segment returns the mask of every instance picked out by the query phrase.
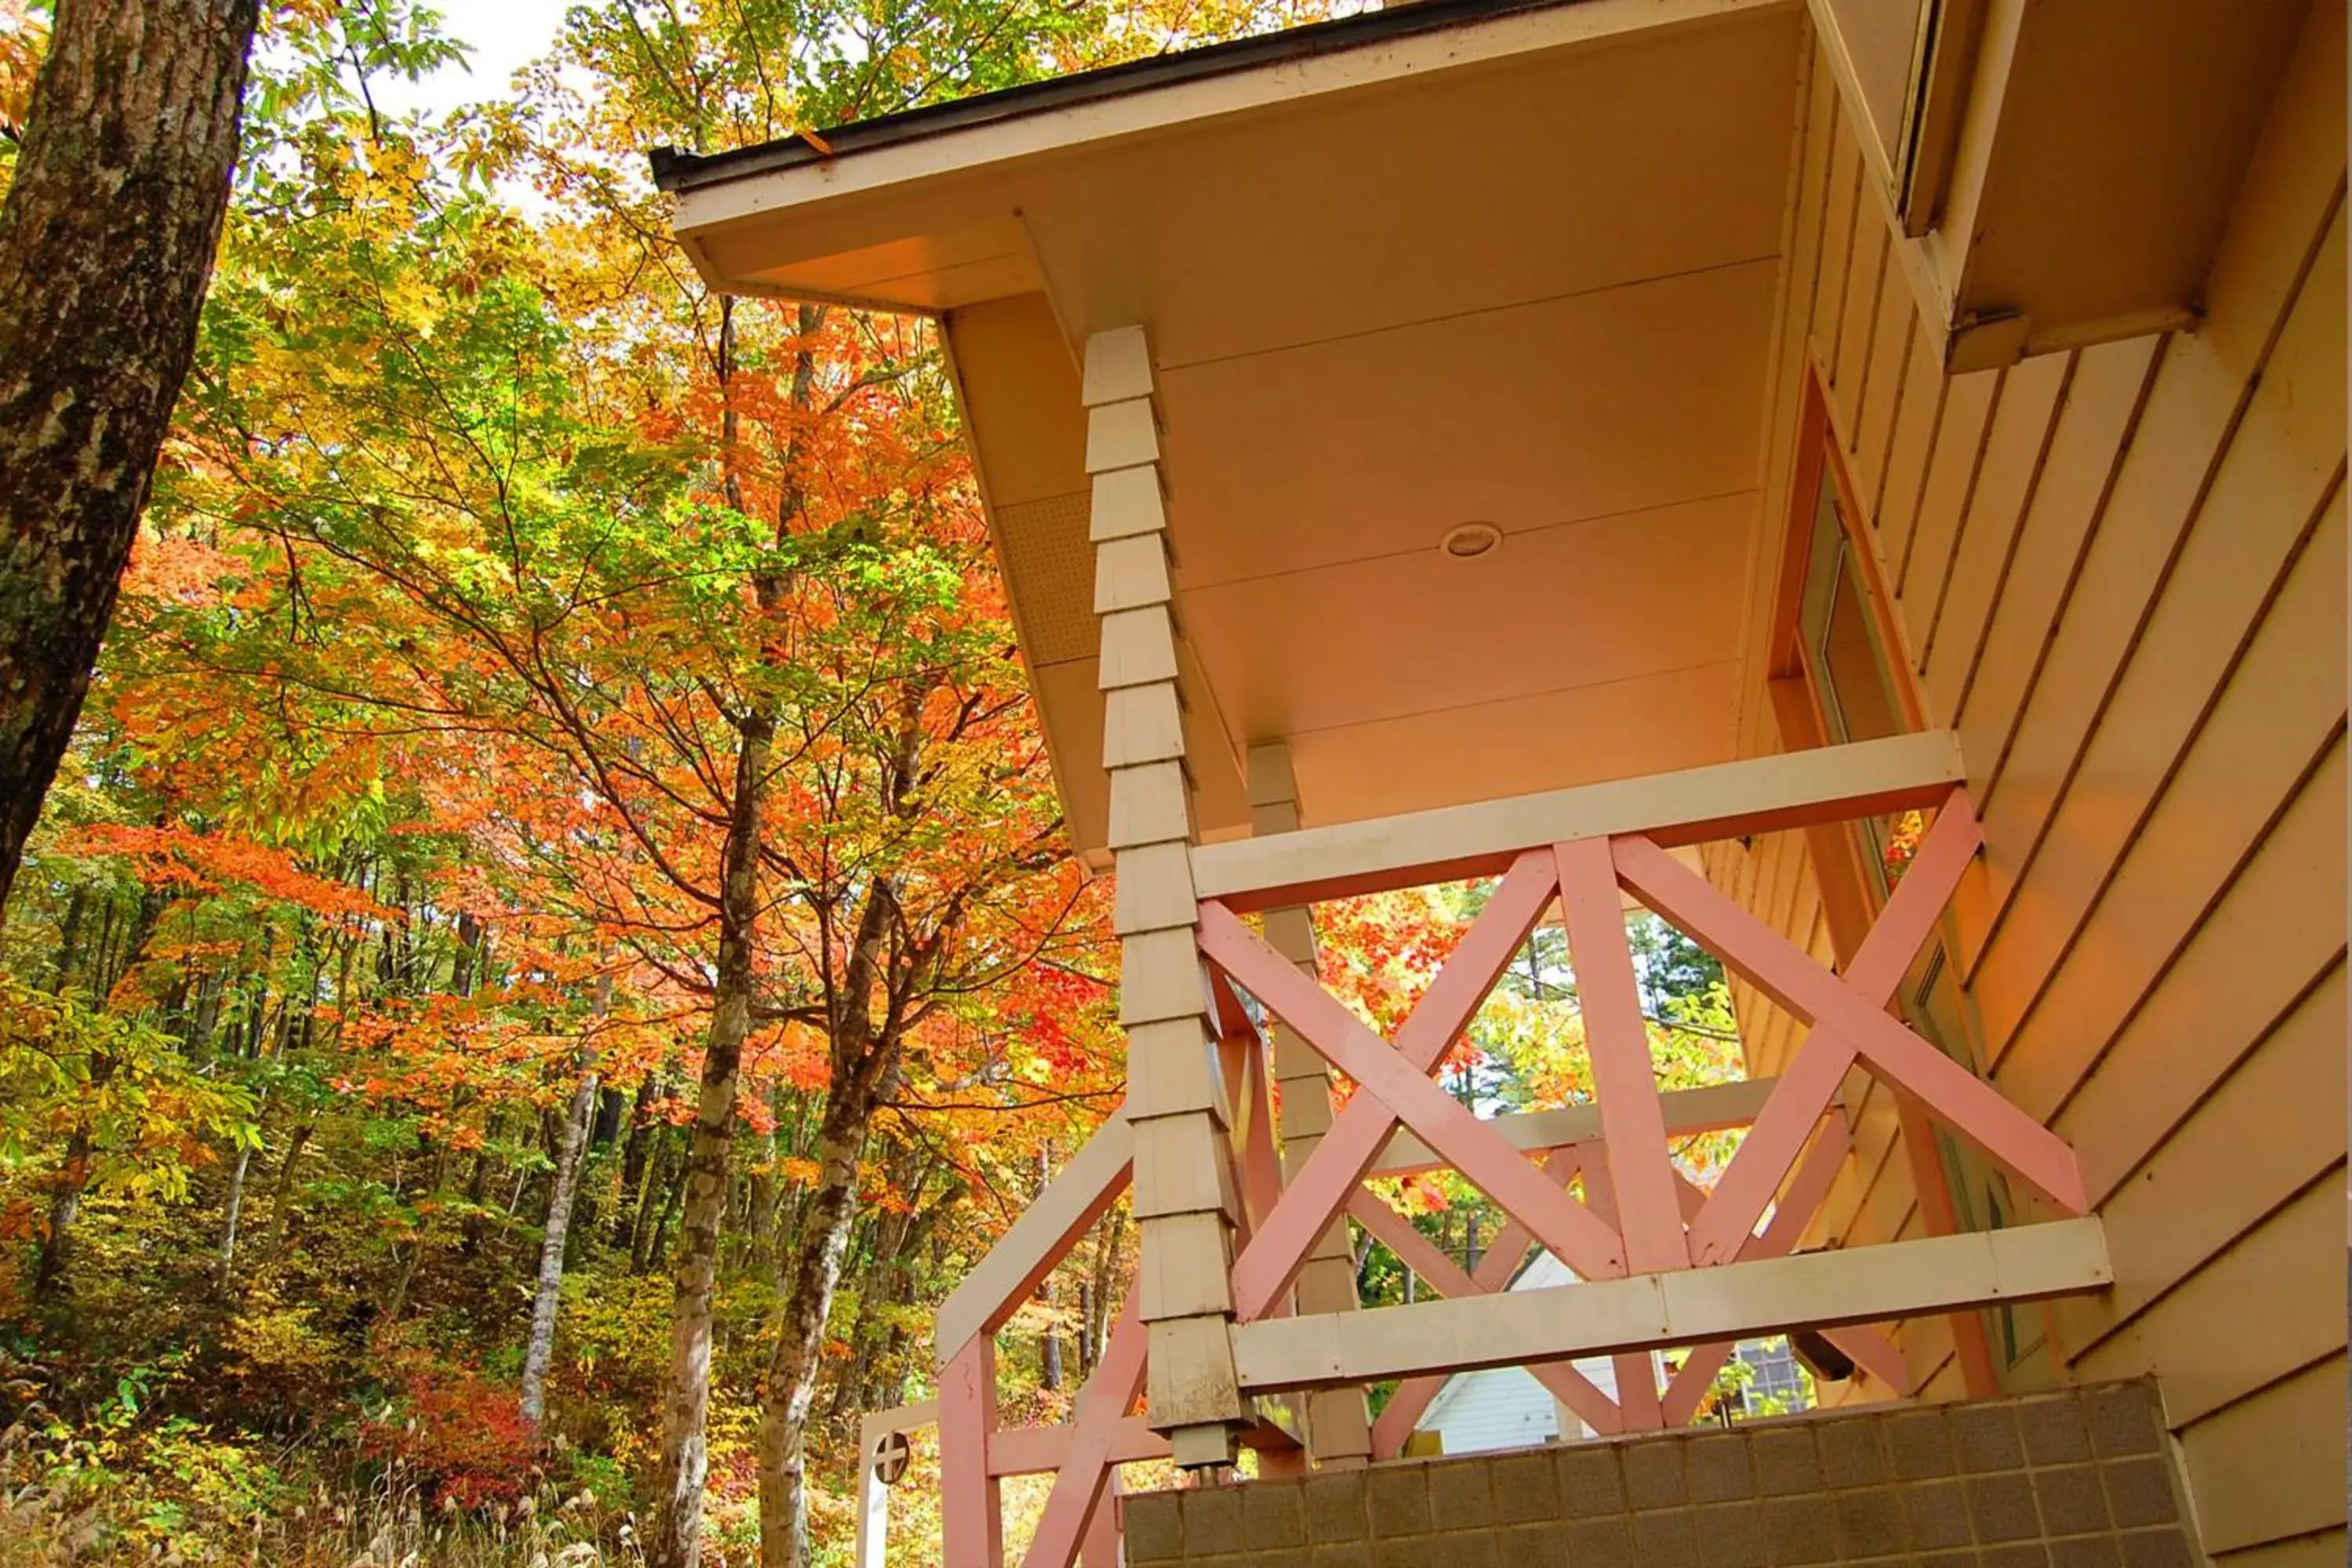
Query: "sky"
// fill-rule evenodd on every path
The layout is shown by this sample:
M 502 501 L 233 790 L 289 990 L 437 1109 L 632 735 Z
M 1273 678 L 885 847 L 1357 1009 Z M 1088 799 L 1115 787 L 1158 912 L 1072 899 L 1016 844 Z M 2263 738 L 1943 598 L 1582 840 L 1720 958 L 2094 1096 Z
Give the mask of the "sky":
M 403 80 L 371 85 L 380 104 L 395 114 L 415 109 L 437 114 L 463 104 L 506 97 L 513 71 L 547 50 L 557 35 L 565 10 L 576 0 L 439 0 L 445 33 L 471 47 L 467 68 L 446 68 L 415 84 Z

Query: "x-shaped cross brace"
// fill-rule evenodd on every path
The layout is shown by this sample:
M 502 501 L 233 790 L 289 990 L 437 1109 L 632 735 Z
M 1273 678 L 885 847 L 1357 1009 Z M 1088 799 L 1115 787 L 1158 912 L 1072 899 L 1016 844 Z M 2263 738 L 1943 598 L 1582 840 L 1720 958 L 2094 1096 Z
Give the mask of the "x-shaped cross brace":
M 1368 1190 L 1358 1189 L 1347 1211 L 1427 1284 L 1445 1297 L 1456 1299 L 1507 1289 L 1532 1240 L 1526 1227 L 1514 1223 L 1500 1232 L 1474 1273 L 1465 1273 L 1401 1215 Z M 1612 1433 L 1620 1429 L 1618 1407 L 1610 1396 L 1568 1362 L 1532 1364 L 1524 1369 L 1597 1431 Z M 1407 1378 L 1391 1395 L 1373 1427 L 1374 1452 L 1382 1457 L 1393 1457 L 1445 1380 L 1440 1375 Z M 1575 1150 L 1555 1151 L 1545 1168 L 1546 1175 L 1563 1187 L 1579 1168 Z
M 1595 1431 L 1607 1436 L 1627 1429 L 1639 1413 L 1643 1425 L 1675 1428 L 1688 1424 L 1735 1346 L 1726 1342 L 1696 1347 L 1663 1393 L 1643 1400 L 1638 1390 L 1624 1407 L 1566 1361 L 1526 1369 Z M 1516 1224 L 1500 1233 L 1474 1274 L 1465 1274 L 1405 1220 L 1368 1191 L 1360 1191 L 1348 1212 L 1437 1292 L 1449 1297 L 1506 1289 L 1524 1258 L 1531 1238 Z M 1774 1205 L 1771 1221 L 1741 1250 L 1740 1261 L 1783 1256 L 1792 1250 L 1829 1193 L 1852 1145 L 1842 1118 L 1832 1116 L 1824 1123 L 1790 1185 Z M 1387 1458 L 1396 1454 L 1446 1379 L 1429 1375 L 1407 1379 L 1391 1397 L 1374 1428 L 1375 1453 Z M 1825 1331 L 1825 1336 L 1892 1388 L 1906 1390 L 1908 1375 L 1899 1352 L 1882 1332 L 1864 1326 L 1847 1326 Z M 1615 1209 L 1610 1181 L 1592 1144 L 1564 1147 L 1552 1152 L 1546 1173 L 1564 1184 L 1581 1168 L 1596 1211 L 1606 1217 Z M 1695 1215 L 1706 1201 L 1706 1190 L 1676 1173 L 1683 1211 Z M 1630 1372 L 1648 1375 L 1647 1354 L 1635 1354 L 1618 1369 L 1621 1397 Z
M 1694 1263 L 1724 1264 L 1738 1257 L 1846 1074 L 1858 1059 L 1920 1102 L 1956 1132 L 2070 1214 L 2088 1206 L 2073 1150 L 1969 1070 L 1885 1012 L 1887 1003 L 1927 937 L 1982 838 L 1965 793 L 1956 791 L 1944 805 L 1896 889 L 1841 978 L 1643 837 L 1612 838 L 1610 848 L 1620 880 L 1647 906 L 1713 951 L 1727 966 L 1812 1027 L 1688 1235 Z
M 1315 1242 L 1339 1216 L 1400 1121 L 1586 1279 L 1619 1277 L 1625 1273 L 1624 1247 L 1616 1231 L 1554 1184 L 1428 1076 L 1476 1011 L 1549 903 L 1559 879 L 1553 853 L 1547 849 L 1522 854 L 1391 1043 L 1381 1040 L 1312 979 L 1301 973 L 1213 900 L 1200 905 L 1199 943 L 1202 953 L 1360 1087 L 1237 1258 L 1234 1277 L 1236 1314 L 1244 1321 L 1264 1317 L 1296 1277 Z
M 1789 1186 L 1774 1205 L 1771 1220 L 1741 1248 L 1738 1261 L 1783 1257 L 1791 1252 L 1827 1197 L 1851 1150 L 1851 1137 L 1841 1115 L 1825 1123 Z M 1662 1400 L 1661 1423 L 1669 1429 L 1689 1424 L 1712 1384 L 1717 1373 L 1737 1349 L 1729 1341 L 1695 1347 L 1669 1383 Z M 1907 1393 L 1908 1373 L 1899 1352 L 1882 1332 L 1861 1325 L 1823 1330 L 1824 1336 L 1897 1393 Z M 1678 1174 L 1687 1207 L 1696 1213 L 1707 1200 L 1706 1191 Z
M 1112 1473 L 1114 1442 L 1125 1419 L 1144 1388 L 1148 1335 L 1139 1314 L 1139 1291 L 1131 1289 L 1108 1340 L 1103 1357 L 1080 1391 L 1076 1403 L 1074 1425 L 1043 1514 L 1024 1562 L 1057 1567 L 1074 1562 L 1106 1510 L 1106 1495 Z

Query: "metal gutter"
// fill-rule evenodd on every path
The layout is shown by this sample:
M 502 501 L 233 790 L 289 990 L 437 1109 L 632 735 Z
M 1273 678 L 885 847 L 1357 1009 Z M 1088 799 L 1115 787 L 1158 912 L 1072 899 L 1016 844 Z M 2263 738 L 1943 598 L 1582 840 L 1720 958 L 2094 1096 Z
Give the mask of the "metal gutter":
M 814 141 L 797 135 L 709 155 L 657 146 L 647 154 L 653 178 L 660 191 L 675 193 L 789 168 L 809 165 L 862 152 L 1208 78 L 1277 65 L 1505 16 L 1576 4 L 1579 0 L 1420 0 L 1382 10 L 1034 82 L 820 130 Z

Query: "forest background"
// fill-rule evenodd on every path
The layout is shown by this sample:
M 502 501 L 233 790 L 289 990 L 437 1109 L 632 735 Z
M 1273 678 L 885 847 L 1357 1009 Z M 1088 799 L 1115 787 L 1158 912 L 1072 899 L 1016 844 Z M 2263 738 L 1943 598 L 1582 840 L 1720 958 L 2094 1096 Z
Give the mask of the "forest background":
M 856 1415 L 927 1393 L 929 1312 L 1118 1100 L 1122 1074 L 1104 890 L 1070 858 L 936 334 L 926 322 L 712 295 L 674 247 L 644 156 L 656 144 L 711 151 L 1328 15 L 1326 0 L 612 0 L 572 6 L 546 54 L 463 108 L 394 112 L 403 86 L 463 64 L 447 24 L 412 0 L 282 0 L 265 10 L 230 209 L 199 342 L 90 697 L 0 927 L 0 1562 L 843 1563 L 849 1552 Z M 1484 1110 L 1590 1096 L 1573 985 L 1555 933 L 1539 932 L 1452 1059 L 1447 1084 Z M 1132 1268 L 1132 1230 L 1115 1210 L 1004 1332 L 1011 1420 L 1054 1420 L 1091 1366 Z M 1401 1018 L 1485 893 L 1460 886 L 1320 910 L 1326 978 L 1375 1024 Z M 1737 1037 L 1714 962 L 1647 921 L 1636 947 L 1669 1087 L 1736 1075 Z M 45 9 L 0 0 L 0 190 L 47 36 Z M 1470 1262 L 1496 1220 L 1475 1193 L 1428 1178 L 1390 1194 L 1434 1242 Z M 937 1560 L 921 1454 L 893 1513 L 894 1562 Z M 1414 1284 L 1384 1249 L 1358 1236 L 1365 1299 L 1402 1300 Z

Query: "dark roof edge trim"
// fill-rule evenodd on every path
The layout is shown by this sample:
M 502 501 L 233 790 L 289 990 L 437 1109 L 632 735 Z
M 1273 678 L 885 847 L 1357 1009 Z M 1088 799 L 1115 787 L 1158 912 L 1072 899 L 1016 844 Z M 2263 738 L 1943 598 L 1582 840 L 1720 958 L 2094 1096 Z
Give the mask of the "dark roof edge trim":
M 1177 84 L 1370 45 L 1517 13 L 1555 8 L 1577 0 L 1419 0 L 1386 9 L 1077 73 L 904 110 L 818 132 L 835 157 Z M 681 192 L 733 179 L 824 162 L 829 155 L 797 135 L 709 155 L 656 146 L 648 154 L 653 179 L 662 192 Z

